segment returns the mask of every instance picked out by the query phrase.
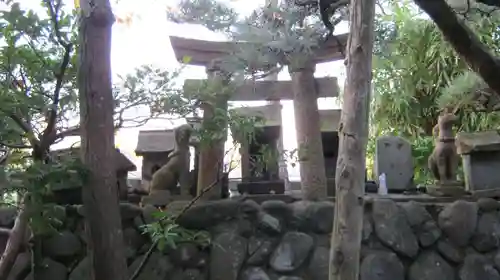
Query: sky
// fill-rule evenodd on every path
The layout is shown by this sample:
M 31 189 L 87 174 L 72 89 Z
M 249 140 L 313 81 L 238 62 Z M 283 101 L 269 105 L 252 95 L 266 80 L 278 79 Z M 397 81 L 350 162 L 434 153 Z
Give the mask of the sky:
M 118 16 L 134 15 L 130 25 L 120 24 L 115 24 L 113 28 L 111 63 L 114 79 L 119 75 L 124 75 L 131 72 L 135 68 L 145 64 L 153 65 L 161 68 L 174 69 L 180 66 L 176 60 L 170 43 L 169 36 L 176 36 L 213 41 L 220 41 L 224 39 L 220 34 L 215 34 L 200 26 L 183 24 L 179 25 L 167 21 L 166 14 L 167 7 L 175 6 L 176 1 L 170 0 L 121 0 L 113 4 L 114 13 Z M 133 128 L 121 129 L 116 136 L 116 143 L 122 152 L 137 165 L 137 172 L 132 172 L 129 176 L 133 178 L 140 178 L 141 158 L 135 156 L 134 150 L 136 149 L 138 133 L 141 130 L 166 129 L 175 127 L 180 122 L 175 123 L 163 120 L 152 120 L 140 128 Z M 284 150 L 294 150 L 297 146 L 294 126 L 293 103 L 289 101 L 282 101 L 282 109 Z M 338 78 L 339 86 L 343 86 L 345 77 L 343 61 L 317 64 L 315 76 L 320 77 L 330 76 Z M 239 13 L 243 14 L 263 4 L 264 0 L 245 1 L 245 0 L 229 2 Z M 205 69 L 201 67 L 188 66 L 182 74 L 182 78 L 190 78 L 201 79 L 206 78 Z M 319 109 L 339 109 L 334 98 L 323 98 L 318 100 Z M 289 165 L 288 170 L 290 179 L 298 179 L 300 175 L 298 166 L 293 167 Z M 79 141 L 79 137 L 66 139 L 53 148 L 62 148 Z M 23 0 L 21 4 L 39 9 L 39 1 L 33 0 Z M 278 75 L 278 80 L 289 80 L 290 77 L 286 69 Z M 347 24 L 336 27 L 336 33 L 340 34 L 348 32 Z M 244 106 L 257 106 L 266 104 L 266 102 L 253 102 L 242 104 Z M 144 113 L 147 108 L 137 108 L 135 113 Z M 231 177 L 239 177 L 239 170 L 235 170 Z M 73 5 L 73 0 L 62 0 L 67 1 L 68 5 Z

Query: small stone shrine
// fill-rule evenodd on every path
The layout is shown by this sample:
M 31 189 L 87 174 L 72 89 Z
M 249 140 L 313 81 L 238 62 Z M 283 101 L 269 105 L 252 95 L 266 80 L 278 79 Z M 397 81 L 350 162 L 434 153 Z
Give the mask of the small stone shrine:
M 114 154 L 116 165 L 116 173 L 119 196 L 120 200 L 126 201 L 128 198 L 128 186 L 127 181 L 128 173 L 131 172 L 136 171 L 137 168 L 134 163 L 127 158 L 119 149 L 115 149 L 115 154 Z M 81 203 L 81 186 L 60 186 L 58 187 L 54 187 L 53 192 L 53 196 L 54 202 L 61 204 L 77 204 Z M 66 157 L 80 157 L 80 147 L 76 148 L 70 148 L 51 151 L 50 155 L 56 159 L 62 160 Z
M 463 132 L 458 134 L 456 139 L 457 151 L 461 156 L 466 190 L 477 196 L 487 196 L 500 197 L 500 136 L 498 131 L 487 131 L 468 133 Z
M 240 135 L 233 131 L 232 135 L 240 144 L 241 168 L 242 182 L 238 184 L 238 189 L 240 193 L 256 194 L 266 194 L 270 193 L 283 194 L 285 190 L 285 185 L 283 180 L 279 176 L 279 163 L 280 157 L 283 153 L 282 146 L 277 143 L 282 140 L 281 132 L 282 130 L 281 105 L 270 105 L 255 107 L 245 107 L 232 109 L 242 116 L 257 117 L 262 118 L 262 123 L 258 122 L 256 131 L 253 139 L 245 139 Z M 265 163 L 259 162 L 263 149 L 268 149 L 264 152 L 277 156 L 273 159 L 269 159 Z
M 150 181 L 155 171 L 168 162 L 168 156 L 174 148 L 175 142 L 173 129 L 168 129 L 166 130 L 157 130 L 139 131 L 137 146 L 135 150 L 135 155 L 142 158 L 142 168 L 141 172 L 143 181 Z

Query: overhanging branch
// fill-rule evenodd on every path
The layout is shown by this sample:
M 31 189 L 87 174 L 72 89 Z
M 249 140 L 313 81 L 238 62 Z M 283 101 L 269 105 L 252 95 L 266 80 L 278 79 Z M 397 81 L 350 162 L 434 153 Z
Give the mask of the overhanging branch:
M 413 0 L 419 7 L 427 13 L 441 31 L 446 40 L 450 43 L 455 50 L 466 62 L 487 84 L 496 94 L 500 95 L 500 79 L 497 77 L 500 72 L 500 59 L 494 56 L 478 38 L 471 29 L 466 26 L 444 0 Z M 492 2 L 486 0 L 483 2 Z
M 63 84 L 65 73 L 68 67 L 70 60 L 71 54 L 73 47 L 71 43 L 67 43 L 63 38 L 61 32 L 59 24 L 59 13 L 62 1 L 58 0 L 54 7 L 51 0 L 45 0 L 48 7 L 52 23 L 54 25 L 55 33 L 57 38 L 57 42 L 64 48 L 64 55 L 58 72 L 55 73 L 56 83 L 52 99 L 52 106 L 50 110 L 47 126 L 43 133 L 41 137 L 41 141 L 42 149 L 45 149 L 53 143 L 49 140 L 54 137 L 48 137 L 52 134 L 55 134 L 55 128 L 57 120 L 58 108 L 60 100 L 60 93 Z

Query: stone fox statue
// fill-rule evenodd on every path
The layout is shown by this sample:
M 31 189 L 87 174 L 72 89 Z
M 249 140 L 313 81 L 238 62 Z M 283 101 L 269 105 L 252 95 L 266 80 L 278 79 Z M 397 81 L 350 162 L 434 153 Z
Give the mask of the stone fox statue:
M 168 162 L 155 172 L 150 183 L 150 193 L 159 190 L 169 190 L 171 191 L 177 187 L 177 183 L 180 183 L 181 195 L 189 195 L 189 190 L 191 186 L 190 181 L 189 165 L 190 161 L 189 140 L 193 130 L 192 126 L 188 124 L 185 124 L 178 127 L 174 130 L 175 142 L 174 150 L 169 154 L 168 158 L 169 158 Z
M 457 119 L 455 115 L 448 112 L 446 112 L 439 116 L 437 125 L 434 127 L 433 132 L 435 138 L 435 146 L 433 151 L 428 160 L 429 168 L 436 179 L 441 182 L 454 181 L 456 180 L 456 171 L 458 167 L 459 157 L 457 153 L 453 131 L 453 125 Z

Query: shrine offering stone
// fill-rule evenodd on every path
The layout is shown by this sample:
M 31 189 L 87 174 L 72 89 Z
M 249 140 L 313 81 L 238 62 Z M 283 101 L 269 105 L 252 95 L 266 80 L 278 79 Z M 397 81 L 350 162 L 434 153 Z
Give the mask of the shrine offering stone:
M 377 139 L 376 144 L 374 171 L 375 176 L 378 184 L 378 178 L 382 173 L 386 173 L 386 179 L 387 189 L 390 191 L 401 191 L 414 188 L 413 181 L 413 167 L 411 146 L 409 142 L 400 137 L 394 136 L 384 136 Z
M 468 191 L 485 191 L 489 190 L 500 189 L 500 158 L 500 136 L 498 131 L 481 131 L 483 132 L 465 133 L 458 133 L 456 141 L 457 151 L 462 157 L 463 167 L 466 189 Z

